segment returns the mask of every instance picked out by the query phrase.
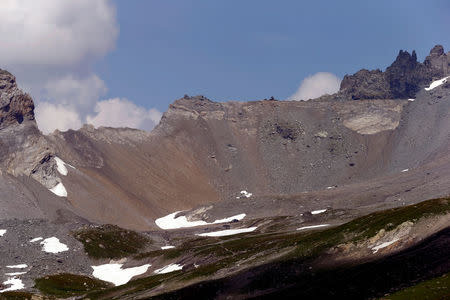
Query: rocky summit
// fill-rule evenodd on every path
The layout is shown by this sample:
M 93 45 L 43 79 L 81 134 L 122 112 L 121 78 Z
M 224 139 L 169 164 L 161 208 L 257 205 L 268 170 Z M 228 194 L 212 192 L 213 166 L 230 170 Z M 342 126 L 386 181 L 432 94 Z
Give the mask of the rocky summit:
M 368 71 L 364 69 L 359 71 L 353 75 L 346 75 L 342 81 L 339 93 L 345 98 L 350 98 L 355 100 L 362 99 L 397 99 L 414 98 L 416 93 L 424 86 L 434 79 L 444 77 L 450 75 L 450 53 L 444 53 L 444 48 L 440 45 L 436 45 L 430 52 L 423 63 L 418 62 L 415 50 L 411 54 L 401 49 L 396 59 L 384 72 L 377 70 Z
M 443 285 L 450 271 L 450 54 L 441 46 L 435 46 L 423 62 L 418 62 L 416 52 L 400 51 L 394 62 L 384 71 L 363 69 L 352 75 L 345 76 L 337 93 L 306 101 L 278 101 L 274 99 L 248 102 L 216 102 L 203 96 L 185 96 L 172 103 L 156 128 L 150 132 L 133 129 L 84 126 L 80 129 L 43 135 L 36 125 L 32 98 L 19 89 L 13 75 L 0 69 L 0 297 L 95 299 L 187 299 L 304 298 L 393 299 L 418 284 Z

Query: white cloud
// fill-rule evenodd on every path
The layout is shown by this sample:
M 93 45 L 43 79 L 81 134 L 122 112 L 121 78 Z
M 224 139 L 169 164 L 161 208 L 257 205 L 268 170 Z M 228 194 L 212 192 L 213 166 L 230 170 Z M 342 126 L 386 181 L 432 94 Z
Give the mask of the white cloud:
M 67 107 L 72 107 L 82 114 L 90 113 L 95 107 L 97 100 L 106 93 L 107 89 L 105 84 L 96 74 L 90 74 L 81 78 L 77 78 L 70 74 L 64 77 L 50 80 L 46 83 L 44 89 L 45 97 L 64 105 Z
M 102 126 L 139 128 L 146 130 L 151 130 L 159 121 L 162 115 L 157 109 L 147 109 L 138 106 L 126 99 L 115 98 L 112 99 L 101 101 L 97 103 L 95 109 L 96 115 L 87 117 L 87 122 L 97 127 Z
M 0 48 L 0 57 L 9 64 L 28 65 L 74 65 L 88 61 L 96 57 L 102 57 L 114 47 L 118 33 L 115 8 L 109 0 L 31 0 L 2 0 L 0 13 L 2 44 Z
M 288 98 L 290 100 L 307 100 L 316 98 L 326 94 L 332 94 L 338 91 L 340 86 L 341 79 L 335 75 L 331 73 L 325 72 L 319 72 L 306 78 L 302 81 L 296 93 Z
M 45 134 L 51 133 L 56 129 L 63 131 L 70 129 L 77 129 L 82 126 L 82 122 L 77 112 L 60 104 L 55 104 L 47 102 L 40 102 L 35 110 L 37 123 L 39 124 L 39 129 Z
M 1 68 L 6 69 L 16 75 L 19 85 L 33 96 L 36 106 L 36 119 L 39 127 L 45 134 L 56 130 L 78 129 L 86 120 L 96 125 L 119 126 L 126 126 L 150 130 L 159 120 L 161 113 L 156 110 L 139 107 L 127 100 L 113 99 L 100 101 L 107 91 L 106 84 L 92 71 L 95 61 L 103 57 L 114 48 L 119 32 L 119 28 L 116 18 L 116 9 L 111 0 L 1 0 L 0 19 L 0 34 L 2 38 L 0 50 Z

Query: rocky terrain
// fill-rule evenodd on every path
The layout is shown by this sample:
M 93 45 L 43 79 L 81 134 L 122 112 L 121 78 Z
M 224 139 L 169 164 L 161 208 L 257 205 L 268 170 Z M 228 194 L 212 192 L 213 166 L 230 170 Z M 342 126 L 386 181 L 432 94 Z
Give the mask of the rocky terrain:
M 6 71 L 0 71 L 0 263 L 0 297 L 32 297 L 145 298 L 156 296 L 169 299 L 194 298 L 197 293 L 204 298 L 237 298 L 320 295 L 324 297 L 343 296 L 349 288 L 348 298 L 378 297 L 450 272 L 449 250 L 450 140 L 450 53 L 445 53 L 442 46 L 435 46 L 422 64 L 415 55 L 401 50 L 395 62 L 385 70 L 363 70 L 343 78 L 340 92 L 308 101 L 283 101 L 271 100 L 217 103 L 203 96 L 184 97 L 171 104 L 158 126 L 151 132 L 125 128 L 94 128 L 86 124 L 82 129 L 43 135 L 35 123 L 32 98 L 18 89 L 14 76 Z M 393 275 L 379 282 L 373 276 L 387 272 Z M 323 290 L 328 279 L 340 277 L 336 283 Z M 107 277 L 111 273 L 122 274 L 120 280 Z M 407 261 L 410 275 L 399 267 Z M 354 273 L 367 285 L 355 280 Z

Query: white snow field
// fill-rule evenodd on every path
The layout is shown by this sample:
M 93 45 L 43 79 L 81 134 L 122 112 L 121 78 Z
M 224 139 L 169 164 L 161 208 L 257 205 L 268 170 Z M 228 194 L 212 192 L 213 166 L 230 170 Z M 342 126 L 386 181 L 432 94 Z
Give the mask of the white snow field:
M 202 220 L 196 221 L 188 221 L 186 216 L 181 216 L 175 217 L 180 211 L 178 211 L 156 220 L 155 221 L 156 225 L 162 229 L 174 229 L 192 227 L 208 225 L 221 223 L 225 223 L 233 221 L 234 219 L 238 220 L 242 220 L 246 215 L 245 213 L 234 216 L 214 221 L 213 223 L 208 223 Z
M 123 269 L 122 268 L 123 264 L 111 263 L 112 264 L 107 264 L 95 266 L 92 266 L 93 270 L 94 270 L 92 274 L 95 278 L 109 282 L 110 282 L 117 286 L 125 284 L 130 281 L 132 277 L 146 273 L 151 264 L 146 264 L 141 266 Z
M 175 246 L 168 245 L 166 246 L 162 246 L 161 249 L 163 250 L 175 248 Z
M 56 195 L 60 197 L 67 197 L 67 191 L 62 183 L 58 183 L 57 185 L 50 189 L 49 190 Z
M 1 237 L 8 231 L 4 229 L 0 229 L 0 237 Z
M 48 238 L 42 241 L 40 244 L 43 245 L 42 251 L 49 253 L 58 253 L 66 251 L 70 250 L 69 249 L 66 245 L 60 242 L 58 238 L 54 237 L 50 237 L 52 238 Z
M 2 293 L 10 291 L 20 290 L 24 288 L 25 287 L 21 279 L 14 277 L 12 277 L 7 280 L 3 282 L 3 285 L 9 285 L 11 286 L 5 289 L 1 290 L 0 289 L 0 293 Z
M 410 170 L 408 169 L 404 169 L 400 172 L 408 172 Z
M 325 227 L 330 226 L 330 224 L 322 224 L 318 225 L 314 225 L 301 227 L 296 229 L 297 230 L 302 230 L 311 229 Z
M 319 210 L 311 211 L 311 214 L 316 215 L 316 214 L 320 214 L 326 211 L 328 209 L 323 209 Z
M 65 162 L 58 157 L 54 157 L 55 160 L 57 164 L 57 169 L 60 174 L 64 176 L 66 176 L 68 173 L 68 171 L 65 165 Z
M 26 264 L 19 264 L 17 265 L 12 265 L 6 266 L 6 268 L 15 269 L 21 269 L 26 268 L 29 266 Z
M 428 88 L 425 88 L 426 91 L 428 91 L 432 90 L 437 87 L 447 82 L 448 78 L 450 78 L 450 76 L 448 76 L 446 77 L 432 82 Z
M 217 237 L 233 235 L 237 234 L 244 233 L 252 232 L 258 228 L 256 227 L 248 227 L 250 228 L 232 229 L 224 230 L 212 232 L 197 234 L 196 235 L 200 236 L 213 237 Z
M 373 252 L 374 253 L 378 252 L 378 250 L 386 247 L 398 241 L 399 239 L 397 238 L 393 240 L 388 242 L 385 242 L 377 246 L 372 248 Z
M 416 100 L 412 98 L 411 98 L 409 99 L 408 100 L 408 101 L 413 102 Z
M 184 269 L 183 268 L 183 266 L 178 264 L 171 264 L 159 269 L 155 270 L 154 273 L 159 274 L 163 274 L 172 272 L 180 270 Z

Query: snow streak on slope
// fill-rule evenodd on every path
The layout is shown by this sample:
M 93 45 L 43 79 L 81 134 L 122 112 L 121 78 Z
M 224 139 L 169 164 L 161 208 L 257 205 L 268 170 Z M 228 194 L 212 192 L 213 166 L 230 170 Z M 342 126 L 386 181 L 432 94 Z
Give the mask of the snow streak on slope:
M 116 286 L 122 285 L 127 283 L 133 277 L 145 273 L 151 265 L 147 264 L 137 267 L 122 269 L 123 264 L 117 264 L 113 263 L 111 264 L 107 264 L 96 266 L 91 266 L 94 270 L 92 275 L 96 278 L 112 283 Z
M 36 237 L 38 238 L 34 238 L 28 242 L 33 243 L 34 243 L 43 239 L 42 237 Z
M 230 222 L 234 220 L 242 220 L 246 215 L 245 213 L 226 218 L 217 220 L 212 223 L 208 223 L 202 220 L 194 221 L 189 221 L 186 216 L 174 217 L 181 211 L 178 211 L 161 218 L 160 218 L 155 221 L 156 225 L 162 229 L 174 229 L 192 227 L 208 225 L 214 224 L 225 223 Z
M 3 285 L 9 285 L 11 286 L 5 289 L 1 290 L 0 289 L 0 293 L 2 293 L 10 291 L 20 290 L 24 288 L 25 287 L 21 279 L 13 277 L 3 282 Z
M 447 82 L 448 78 L 450 78 L 450 76 L 443 78 L 435 81 L 431 83 L 429 87 L 424 90 L 428 91 L 432 90 L 437 87 Z
M 398 241 L 399 239 L 397 238 L 393 240 L 388 242 L 385 242 L 377 246 L 372 248 L 373 252 L 373 253 L 377 253 L 378 251 L 379 250 L 388 246 Z
M 57 185 L 50 189 L 49 190 L 56 195 L 60 197 L 67 197 L 67 191 L 62 183 L 58 183 Z
M 174 246 L 168 245 L 166 246 L 162 246 L 161 249 L 163 250 L 172 249 L 176 247 Z
M 180 270 L 184 269 L 183 268 L 183 266 L 178 264 L 171 264 L 169 265 L 164 267 L 160 269 L 155 270 L 154 273 L 159 274 L 163 274 L 172 272 Z
M 197 234 L 199 236 L 216 237 L 233 235 L 237 234 L 244 233 L 252 232 L 258 228 L 256 227 L 249 227 L 251 228 L 232 229 L 225 230 L 212 232 Z
M 316 225 L 306 226 L 298 228 L 297 229 L 297 230 L 301 230 L 310 229 L 317 228 L 326 227 L 330 225 L 331 224 L 319 224 L 321 225 Z
M 16 268 L 19 269 L 27 268 L 28 267 L 27 264 L 20 264 L 16 265 L 12 265 L 6 266 L 7 268 L 16 269 Z
M 66 176 L 68 173 L 68 171 L 65 165 L 64 161 L 63 161 L 58 157 L 54 157 L 55 160 L 57 164 L 57 169 L 60 174 L 64 176 Z

